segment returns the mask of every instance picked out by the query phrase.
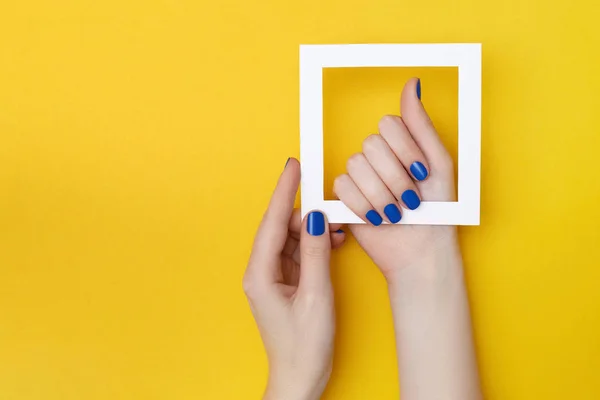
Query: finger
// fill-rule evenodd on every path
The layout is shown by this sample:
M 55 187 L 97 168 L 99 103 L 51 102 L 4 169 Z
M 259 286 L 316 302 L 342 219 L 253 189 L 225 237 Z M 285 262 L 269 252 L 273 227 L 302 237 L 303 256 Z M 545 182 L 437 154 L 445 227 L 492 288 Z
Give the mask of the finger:
M 346 235 L 344 231 L 338 232 L 331 232 L 331 223 L 330 225 L 331 250 L 335 250 L 343 246 L 346 240 Z M 299 266 L 301 262 L 301 258 L 300 249 L 298 245 L 301 241 L 293 239 L 296 244 L 291 253 L 286 255 L 293 257 L 292 258 Z
M 401 104 L 402 118 L 410 133 L 429 163 L 429 174 L 431 178 L 417 184 L 424 199 L 428 201 L 454 201 L 456 197 L 456 192 L 454 180 L 454 173 L 453 160 L 445 148 L 432 122 L 420 101 L 421 85 L 420 80 L 413 78 L 406 83 L 401 96 Z
M 295 262 L 299 264 L 300 262 L 300 256 L 299 247 L 300 239 L 295 238 L 290 235 L 287 240 L 282 253 L 285 256 L 292 257 Z M 331 223 L 330 226 L 330 230 L 331 248 L 334 250 L 342 247 L 346 240 L 346 233 L 340 229 L 336 231 L 332 232 L 331 229 Z
M 288 235 L 288 228 L 294 207 L 294 202 L 300 179 L 300 167 L 298 161 L 294 159 L 289 159 L 280 177 L 262 221 L 257 232 L 248 269 L 256 269 L 255 274 L 258 279 L 272 281 L 276 279 L 278 275 L 279 258 L 284 248 Z
M 330 264 L 331 242 L 329 229 L 326 217 L 321 211 L 311 211 L 306 217 L 303 222 L 300 245 L 301 257 L 301 269 L 299 286 L 299 290 L 306 292 L 312 292 L 321 293 L 330 289 L 331 285 L 330 276 Z
M 401 96 L 401 108 L 402 118 L 412 137 L 423 153 L 430 165 L 430 172 L 432 169 L 439 170 L 447 166 L 452 160 L 440 139 L 430 118 L 425 110 L 421 101 L 421 83 L 419 79 L 413 78 L 406 83 Z
M 395 198 L 402 201 L 405 208 L 412 210 L 416 209 L 421 203 L 419 192 L 413 181 L 382 135 L 371 135 L 364 140 L 363 145 L 363 153 L 372 167 Z M 406 139 L 412 141 L 408 132 L 406 137 L 402 137 L 398 142 L 402 145 L 402 141 Z M 387 132 L 390 126 L 386 123 L 382 130 Z M 390 123 L 395 125 L 395 121 Z M 389 206 L 387 212 L 390 213 Z
M 380 178 L 368 161 L 362 152 L 350 157 L 347 164 L 347 170 L 349 175 L 360 190 L 368 200 L 375 208 L 380 215 L 384 215 L 389 222 L 396 223 L 401 220 L 401 213 L 399 209 L 397 200 Z
M 292 216 L 289 223 L 289 234 L 290 236 L 299 240 L 300 239 L 302 224 L 302 218 L 300 209 L 294 209 Z M 329 225 L 329 229 L 332 234 L 336 232 L 341 229 L 343 225 L 339 223 L 333 223 Z
M 415 180 L 422 181 L 427 178 L 429 170 L 427 160 L 408 130 L 401 117 L 388 115 L 383 117 L 379 123 L 379 131 L 381 135 L 385 140 L 406 171 L 408 171 Z
M 292 237 L 299 239 L 300 237 L 300 232 L 302 225 L 302 219 L 301 210 L 299 209 L 294 209 L 292 215 L 290 219 L 289 228 L 289 232 Z
M 374 209 L 372 205 L 363 194 L 349 175 L 344 174 L 337 177 L 334 181 L 334 191 L 337 197 L 355 214 L 364 220 L 365 222 L 370 223 L 375 226 L 379 226 L 383 221 L 383 220 L 379 213 Z
M 329 227 L 330 231 L 335 232 L 336 232 L 340 231 L 343 226 L 342 224 L 338 223 L 332 223 L 328 225 L 330 226 Z
M 333 250 L 340 248 L 345 242 L 346 238 L 346 234 L 343 230 L 339 230 L 331 233 L 331 245 Z M 330 228 L 331 230 L 331 226 L 330 224 Z
M 287 239 L 283 249 L 282 251 L 282 255 L 286 256 L 290 256 L 295 252 L 297 248 L 299 243 L 299 239 L 295 238 L 290 235 Z

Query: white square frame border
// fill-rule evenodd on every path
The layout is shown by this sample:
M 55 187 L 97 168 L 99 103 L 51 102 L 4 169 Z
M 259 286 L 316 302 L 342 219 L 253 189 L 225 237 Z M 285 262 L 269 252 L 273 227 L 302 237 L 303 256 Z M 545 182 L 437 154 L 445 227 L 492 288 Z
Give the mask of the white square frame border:
M 366 223 L 340 201 L 324 199 L 323 113 L 323 68 L 358 67 L 458 67 L 458 194 L 456 202 L 422 202 L 417 210 L 404 212 L 400 224 L 431 225 L 480 225 L 481 113 L 481 44 L 360 44 L 300 45 L 300 143 L 302 216 L 315 209 L 324 211 L 331 223 Z

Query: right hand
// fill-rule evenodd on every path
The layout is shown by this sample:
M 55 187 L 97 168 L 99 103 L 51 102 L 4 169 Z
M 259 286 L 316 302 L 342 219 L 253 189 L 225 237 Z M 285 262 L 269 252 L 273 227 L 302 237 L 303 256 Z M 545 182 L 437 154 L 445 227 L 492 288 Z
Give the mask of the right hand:
M 393 280 L 398 274 L 408 269 L 420 268 L 425 273 L 426 266 L 436 264 L 425 262 L 438 256 L 459 255 L 456 228 L 451 226 L 395 225 L 403 213 L 407 213 L 419 206 L 421 199 L 428 201 L 455 201 L 455 194 L 453 161 L 440 139 L 420 100 L 421 89 L 419 79 L 413 78 L 406 83 L 401 96 L 402 116 L 384 116 L 379 123 L 380 134 L 367 137 L 363 143 L 363 151 L 350 157 L 347 163 L 347 173 L 336 178 L 334 188 L 337 197 L 355 213 L 363 218 L 367 224 L 350 225 L 350 229 L 361 246 L 380 268 L 388 281 Z M 384 218 L 393 224 L 379 226 Z
M 339 224 L 329 225 L 324 214 L 319 211 L 310 212 L 303 221 L 299 210 L 294 210 L 294 201 L 300 180 L 300 166 L 297 160 L 291 158 L 284 168 L 256 236 L 248 266 L 243 279 L 243 285 L 266 350 L 269 364 L 269 379 L 264 399 L 312 400 L 320 398 L 331 374 L 334 341 L 335 323 L 334 298 L 330 275 L 330 252 L 344 243 L 345 235 Z

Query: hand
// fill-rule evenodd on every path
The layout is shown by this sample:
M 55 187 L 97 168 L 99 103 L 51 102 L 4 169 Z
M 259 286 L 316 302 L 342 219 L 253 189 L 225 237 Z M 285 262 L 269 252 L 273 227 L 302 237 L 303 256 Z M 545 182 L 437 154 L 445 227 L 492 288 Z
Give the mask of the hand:
M 440 140 L 420 100 L 420 82 L 413 78 L 405 85 L 401 98 L 402 117 L 386 116 L 379 123 L 380 135 L 371 135 L 363 142 L 363 152 L 353 156 L 348 161 L 347 174 L 336 178 L 334 189 L 338 197 L 358 215 L 362 216 L 369 224 L 351 226 L 351 230 L 360 244 L 380 268 L 387 279 L 394 321 L 402 399 L 441 399 L 480 400 L 481 394 L 471 331 L 470 315 L 467 296 L 462 275 L 462 261 L 457 242 L 456 227 L 447 226 L 393 225 L 401 220 L 402 212 L 408 213 L 419 207 L 421 199 L 432 201 L 453 201 L 455 196 L 452 160 Z M 384 218 L 392 225 L 380 226 Z
M 269 364 L 269 380 L 264 399 L 319 399 L 331 374 L 335 325 L 333 292 L 330 277 L 330 250 L 343 244 L 345 237 L 344 231 L 336 231 L 340 225 L 330 227 L 323 213 L 316 211 L 312 212 L 302 221 L 298 210 L 294 210 L 294 201 L 300 180 L 300 167 L 297 160 L 289 159 L 276 187 L 270 203 L 257 232 L 249 263 L 243 280 L 243 286 L 259 329 L 267 353 Z
M 380 134 L 367 137 L 363 143 L 363 151 L 350 157 L 347 163 L 347 173 L 336 178 L 334 188 L 336 195 L 354 212 L 366 221 L 366 225 L 352 225 L 351 230 L 361 246 L 381 269 L 388 281 L 396 279 L 397 274 L 411 267 L 421 268 L 426 258 L 432 258 L 439 252 L 455 255 L 458 251 L 455 227 L 446 226 L 398 225 L 380 225 L 383 219 L 394 224 L 400 221 L 402 213 L 418 208 L 422 199 L 429 201 L 455 201 L 453 162 L 440 139 L 420 100 L 421 89 L 419 79 L 410 79 L 405 86 L 401 98 L 402 116 L 384 116 L 379 123 Z M 420 271 L 428 273 L 433 271 Z

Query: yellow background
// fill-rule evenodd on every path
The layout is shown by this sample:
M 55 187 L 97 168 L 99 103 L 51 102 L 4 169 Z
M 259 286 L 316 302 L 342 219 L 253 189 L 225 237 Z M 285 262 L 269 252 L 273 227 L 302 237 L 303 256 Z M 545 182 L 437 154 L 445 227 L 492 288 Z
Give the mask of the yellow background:
M 323 1 L 61 0 L 1 0 L 0 11 L 0 399 L 259 399 L 268 371 L 260 340 L 240 287 L 255 228 L 287 155 L 298 156 L 298 44 L 305 43 L 483 42 L 482 226 L 460 229 L 484 390 L 488 399 L 596 399 L 600 397 L 600 139 L 599 6 L 593 1 L 550 2 L 542 0 Z M 398 396 L 392 326 L 384 280 L 352 240 L 333 260 L 338 316 L 336 364 L 325 399 L 392 399 Z M 342 169 L 346 153 L 358 150 L 361 138 L 374 131 L 379 115 L 397 111 L 397 96 L 406 70 L 391 70 L 380 75 L 362 72 L 326 75 L 327 180 Z M 452 73 L 422 71 L 424 101 L 450 146 L 455 146 L 455 92 Z

